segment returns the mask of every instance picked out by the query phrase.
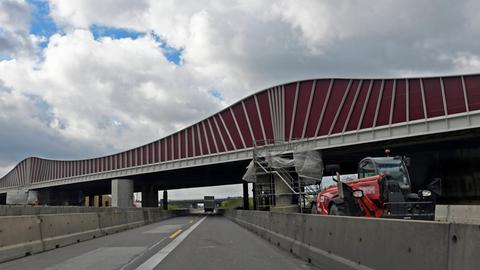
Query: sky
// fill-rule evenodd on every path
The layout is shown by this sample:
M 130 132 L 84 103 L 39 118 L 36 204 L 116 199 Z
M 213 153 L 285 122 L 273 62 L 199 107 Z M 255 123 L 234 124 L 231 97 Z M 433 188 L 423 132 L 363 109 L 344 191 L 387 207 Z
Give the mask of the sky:
M 0 0 L 0 176 L 4 175 L 22 159 L 31 156 L 59 159 L 89 158 L 125 150 L 160 138 L 209 116 L 241 98 L 274 85 L 309 78 L 340 77 L 396 77 L 477 73 L 480 66 L 480 1 L 412 0 L 397 1 L 385 0 L 362 1 L 356 0 L 319 1 L 245 0 L 218 1 L 128 0 Z M 170 193 L 171 198 L 201 197 L 206 191 L 221 197 L 241 195 L 241 187 L 237 185 L 209 189 L 181 190 Z

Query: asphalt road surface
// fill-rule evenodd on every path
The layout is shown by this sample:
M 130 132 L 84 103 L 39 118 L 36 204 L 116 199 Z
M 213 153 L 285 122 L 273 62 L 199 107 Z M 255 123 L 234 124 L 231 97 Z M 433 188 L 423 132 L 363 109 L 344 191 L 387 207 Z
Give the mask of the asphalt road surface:
M 26 257 L 0 264 L 0 269 L 7 270 L 12 269 L 47 269 L 51 270 L 62 269 L 139 269 L 261 269 L 265 270 L 294 269 L 319 269 L 280 249 L 240 226 L 221 216 L 208 216 L 197 215 L 193 216 L 178 217 L 130 230 Z

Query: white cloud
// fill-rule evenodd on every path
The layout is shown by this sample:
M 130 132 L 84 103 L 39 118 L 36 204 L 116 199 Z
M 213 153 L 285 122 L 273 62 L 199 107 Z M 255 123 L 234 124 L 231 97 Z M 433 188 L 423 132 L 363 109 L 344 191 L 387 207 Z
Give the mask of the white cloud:
M 39 38 L 29 33 L 30 17 L 32 9 L 24 0 L 5 0 L 0 2 L 0 61 L 2 58 L 19 57 L 25 57 L 32 56 L 36 50 L 35 46 L 38 42 Z
M 82 141 L 101 146 L 103 149 L 118 150 L 156 139 L 189 124 L 221 108 L 219 103 L 209 97 L 204 91 L 208 86 L 190 76 L 188 71 L 167 61 L 153 38 L 148 35 L 138 39 L 127 39 L 113 40 L 107 37 L 96 41 L 90 32 L 85 30 L 75 30 L 68 35 L 52 35 L 48 46 L 44 51 L 44 61 L 39 62 L 29 61 L 0 61 L 0 79 L 10 88 L 20 95 L 32 95 L 40 97 L 49 106 L 52 117 L 48 127 L 64 138 L 75 141 Z

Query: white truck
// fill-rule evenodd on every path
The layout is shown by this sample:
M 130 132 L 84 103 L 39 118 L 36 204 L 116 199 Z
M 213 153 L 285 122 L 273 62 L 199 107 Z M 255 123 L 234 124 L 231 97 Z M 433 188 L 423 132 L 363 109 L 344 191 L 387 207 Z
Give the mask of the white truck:
M 209 212 L 213 213 L 215 209 L 215 201 L 214 196 L 204 196 L 204 209 L 205 213 Z

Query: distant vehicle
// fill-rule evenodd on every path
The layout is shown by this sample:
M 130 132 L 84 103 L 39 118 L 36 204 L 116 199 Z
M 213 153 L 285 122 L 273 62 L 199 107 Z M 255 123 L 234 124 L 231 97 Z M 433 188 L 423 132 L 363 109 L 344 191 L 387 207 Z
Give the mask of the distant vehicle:
M 358 175 L 359 179 L 348 181 L 342 181 L 337 173 L 337 179 L 332 178 L 337 184 L 326 188 L 317 194 L 316 207 L 312 212 L 328 215 L 354 216 L 377 217 L 432 220 L 434 217 L 435 201 L 435 197 L 432 190 L 438 190 L 441 183 L 439 179 L 433 181 L 429 186 L 435 188 L 431 190 L 426 189 L 420 190 L 416 193 L 412 193 L 410 179 L 406 164 L 406 159 L 399 157 L 368 157 L 359 162 Z
M 204 196 L 204 209 L 205 213 L 209 212 L 213 213 L 215 209 L 215 201 L 214 196 Z

